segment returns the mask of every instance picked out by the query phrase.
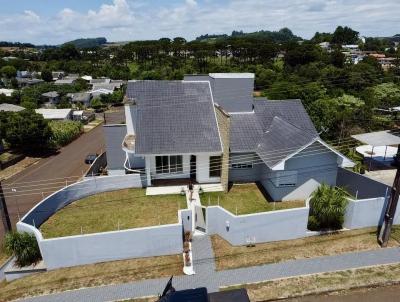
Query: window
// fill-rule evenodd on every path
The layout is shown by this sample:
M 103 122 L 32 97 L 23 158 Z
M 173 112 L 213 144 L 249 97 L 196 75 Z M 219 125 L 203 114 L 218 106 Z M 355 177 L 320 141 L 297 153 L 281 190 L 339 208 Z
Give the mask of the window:
M 156 173 L 159 174 L 180 173 L 183 171 L 182 160 L 182 156 L 180 155 L 174 155 L 172 156 L 156 156 Z
M 236 163 L 231 165 L 232 169 L 251 169 L 253 168 L 253 164 L 251 163 Z
M 221 166 L 222 157 L 220 156 L 211 156 L 210 159 L 210 169 L 209 176 L 212 177 L 220 177 L 221 175 Z
M 297 171 L 279 171 L 275 173 L 276 174 L 272 177 L 272 181 L 276 187 L 292 187 L 296 186 L 297 182 Z

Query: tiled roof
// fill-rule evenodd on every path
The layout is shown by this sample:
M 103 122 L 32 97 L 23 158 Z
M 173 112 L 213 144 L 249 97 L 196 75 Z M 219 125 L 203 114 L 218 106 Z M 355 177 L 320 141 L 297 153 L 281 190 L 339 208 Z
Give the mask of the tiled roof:
M 19 106 L 13 104 L 3 103 L 1 104 L 0 105 L 0 111 L 11 112 L 16 112 L 24 110 L 26 108 Z
M 263 130 L 261 126 L 255 113 L 243 113 L 239 114 L 230 114 L 230 126 L 231 124 L 230 133 L 230 148 L 232 152 L 241 152 L 254 151 L 258 144 L 263 133 Z
M 177 154 L 203 152 L 221 152 L 222 150 L 214 108 L 209 83 L 201 82 L 167 81 L 130 81 L 127 88 L 127 97 L 136 102 L 136 117 L 132 117 L 134 121 L 136 130 L 136 154 Z

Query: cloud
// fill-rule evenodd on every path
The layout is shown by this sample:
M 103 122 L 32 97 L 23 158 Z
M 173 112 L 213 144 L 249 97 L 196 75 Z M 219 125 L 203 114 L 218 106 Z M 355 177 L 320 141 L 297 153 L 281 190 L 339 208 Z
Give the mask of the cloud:
M 396 0 L 388 0 L 384 2 L 380 0 L 218 0 L 203 0 L 149 1 L 145 0 L 115 0 L 84 11 L 69 9 L 67 0 L 65 8 L 46 17 L 43 12 L 27 10 L 13 15 L 3 15 L 0 11 L 0 35 L 2 39 L 26 41 L 37 43 L 60 43 L 80 37 L 105 36 L 108 40 L 115 41 L 143 39 L 155 39 L 166 36 L 170 37 L 181 36 L 191 39 L 201 34 L 210 33 L 229 33 L 233 30 L 253 31 L 262 29 L 269 30 L 277 30 L 283 27 L 289 27 L 297 34 L 307 38 L 312 36 L 315 31 L 333 31 L 337 25 L 348 25 L 365 35 L 392 35 L 400 22 L 400 2 Z

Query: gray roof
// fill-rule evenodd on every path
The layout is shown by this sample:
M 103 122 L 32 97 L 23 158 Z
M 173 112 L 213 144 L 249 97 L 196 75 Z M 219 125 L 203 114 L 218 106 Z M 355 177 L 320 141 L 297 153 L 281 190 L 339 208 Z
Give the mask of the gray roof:
M 208 83 L 199 82 L 169 81 L 130 81 L 127 88 L 127 97 L 136 102 L 136 115 L 131 117 L 134 121 L 136 132 L 136 143 L 135 150 L 137 154 L 178 154 L 204 152 L 221 152 L 222 148 L 210 88 Z
M 262 142 L 263 134 L 271 130 L 272 124 L 276 117 L 301 130 L 305 133 L 309 133 L 314 137 L 319 136 L 313 124 L 300 100 L 288 100 L 272 101 L 264 99 L 258 99 L 254 101 L 254 113 L 239 113 L 231 114 L 231 123 L 230 146 L 231 152 L 255 152 L 258 144 Z M 281 150 L 285 148 L 285 143 L 281 141 L 282 146 Z M 291 127 L 281 127 L 284 130 Z
M 59 97 L 59 96 L 58 92 L 54 91 L 50 91 L 50 92 L 43 93 L 42 96 L 48 98 L 54 98 Z
M 257 147 L 256 152 L 259 157 L 271 168 L 283 160 L 290 155 L 296 152 L 303 147 L 311 143 L 314 139 L 318 138 L 318 134 L 309 132 L 299 128 L 285 121 L 279 117 L 274 117 L 271 123 L 269 130 L 263 134 Z
M 74 78 L 68 78 L 63 79 L 59 79 L 55 81 L 55 84 L 58 85 L 65 85 L 72 84 L 74 83 L 76 79 Z
M 120 88 L 122 85 L 122 83 L 118 83 L 119 82 L 115 83 L 109 83 L 93 84 L 92 87 L 93 87 L 92 90 L 105 89 L 111 90 L 115 90 L 116 88 Z
M 24 110 L 26 108 L 19 106 L 13 104 L 3 103 L 1 104 L 0 105 L 0 111 L 11 112 L 16 112 Z
M 364 143 L 375 147 L 376 146 L 382 146 L 399 145 L 400 143 L 400 139 L 399 132 L 397 131 L 377 131 L 379 132 L 363 133 L 365 134 L 352 135 L 353 138 Z
M 112 81 L 108 78 L 97 78 L 99 79 L 94 79 L 90 80 L 90 84 L 107 84 L 111 82 Z
M 67 97 L 71 98 L 71 101 L 74 102 L 82 102 L 84 103 L 90 101 L 91 95 L 90 93 L 86 92 L 81 92 L 79 93 L 69 93 L 68 92 Z

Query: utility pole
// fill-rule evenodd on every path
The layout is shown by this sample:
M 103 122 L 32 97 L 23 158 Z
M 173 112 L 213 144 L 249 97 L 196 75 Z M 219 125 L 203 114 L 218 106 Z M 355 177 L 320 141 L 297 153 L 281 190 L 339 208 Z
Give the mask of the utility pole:
M 7 205 L 4 196 L 1 181 L 0 179 L 0 212 L 5 232 L 9 232 L 12 230 L 10 218 L 8 212 Z
M 384 219 L 382 226 L 380 230 L 378 240 L 382 248 L 387 246 L 390 236 L 394 218 L 396 211 L 398 202 L 400 195 L 400 167 L 398 166 L 394 182 L 392 186 L 390 197 L 386 209 Z M 398 150 L 398 155 L 400 150 L 400 144 Z

